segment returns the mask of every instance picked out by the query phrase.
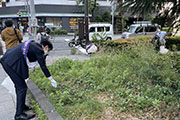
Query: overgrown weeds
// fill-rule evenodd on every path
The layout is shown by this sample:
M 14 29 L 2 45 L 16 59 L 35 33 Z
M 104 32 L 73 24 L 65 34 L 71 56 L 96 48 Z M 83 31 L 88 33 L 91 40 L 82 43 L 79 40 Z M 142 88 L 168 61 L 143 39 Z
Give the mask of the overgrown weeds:
M 74 61 L 67 59 L 63 59 L 59 60 L 51 66 L 49 68 L 54 78 L 58 83 L 58 88 L 56 89 L 52 88 L 50 82 L 44 76 L 38 67 L 38 71 L 35 75 L 31 74 L 31 77 L 46 95 L 56 108 L 59 113 L 66 119 L 72 120 L 93 119 L 104 119 L 108 112 L 111 112 L 109 119 L 120 119 L 123 112 L 130 115 L 131 117 L 139 119 L 169 119 L 171 120 L 179 118 L 180 98 L 179 100 L 180 91 L 179 93 L 180 83 L 180 76 L 176 68 L 177 61 L 173 59 L 174 55 L 170 53 L 165 55 L 160 54 L 156 52 L 151 44 L 142 42 L 137 42 L 121 50 L 115 49 L 107 50 L 102 52 L 96 56 L 93 56 L 90 60 L 80 61 Z

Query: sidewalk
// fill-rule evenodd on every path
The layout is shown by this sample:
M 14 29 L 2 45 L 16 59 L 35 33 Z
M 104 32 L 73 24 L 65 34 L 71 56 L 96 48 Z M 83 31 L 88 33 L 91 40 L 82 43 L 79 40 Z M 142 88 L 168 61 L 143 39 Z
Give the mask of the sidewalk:
M 16 107 L 15 102 L 13 99 L 13 96 L 9 93 L 7 89 L 2 86 L 1 84 L 6 77 L 6 75 L 1 65 L 0 66 L 0 120 L 14 120 L 15 108 Z

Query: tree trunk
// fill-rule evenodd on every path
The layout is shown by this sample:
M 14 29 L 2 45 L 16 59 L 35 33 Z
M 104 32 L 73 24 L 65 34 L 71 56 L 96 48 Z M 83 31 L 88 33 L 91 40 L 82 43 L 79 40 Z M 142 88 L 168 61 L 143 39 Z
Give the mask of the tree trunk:
M 118 21 L 119 21 L 117 17 L 116 19 L 116 24 L 115 22 L 116 28 L 116 34 L 118 34 L 118 29 L 119 31 L 118 25 Z
M 119 15 L 121 18 L 121 32 L 124 32 L 124 24 L 123 13 L 121 9 L 123 8 L 121 8 L 120 9 L 119 14 Z M 120 0 L 119 0 L 119 4 L 118 2 L 119 6 L 122 7 L 121 6 L 122 1 Z
M 96 4 L 96 0 L 94 0 L 94 4 L 92 5 L 94 5 L 92 11 L 91 10 L 92 14 L 92 21 L 94 22 L 95 21 L 94 17 L 95 19 L 95 14 Z

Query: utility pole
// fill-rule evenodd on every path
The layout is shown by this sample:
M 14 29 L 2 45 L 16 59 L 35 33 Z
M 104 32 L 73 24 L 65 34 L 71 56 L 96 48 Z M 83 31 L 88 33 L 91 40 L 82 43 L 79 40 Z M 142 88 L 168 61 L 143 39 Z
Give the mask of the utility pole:
M 88 23 L 89 25 L 88 20 L 89 16 L 88 15 L 88 0 L 85 0 L 84 9 L 85 7 L 85 33 L 86 45 L 89 44 L 89 30 Z
M 111 2 L 112 6 L 111 8 L 112 12 L 111 15 L 112 13 L 112 24 L 113 36 L 114 34 L 114 16 L 116 8 L 117 1 L 116 0 L 112 0 L 112 4 Z
M 32 34 L 31 35 L 32 39 L 33 39 L 37 38 L 35 37 L 37 33 L 37 19 L 35 13 L 35 9 L 34 0 L 28 0 L 31 2 L 29 3 L 30 5 L 29 9 L 30 7 L 30 15 L 29 24 L 30 30 Z

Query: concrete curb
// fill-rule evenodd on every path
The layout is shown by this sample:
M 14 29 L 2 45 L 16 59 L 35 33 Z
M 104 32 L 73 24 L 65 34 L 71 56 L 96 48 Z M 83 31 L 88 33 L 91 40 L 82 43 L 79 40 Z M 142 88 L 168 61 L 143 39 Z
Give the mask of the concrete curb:
M 29 91 L 32 95 L 35 100 L 40 106 L 46 115 L 48 120 L 63 120 L 63 119 L 58 113 L 53 106 L 48 100 L 42 92 L 35 84 L 30 78 L 27 82 L 27 84 Z

